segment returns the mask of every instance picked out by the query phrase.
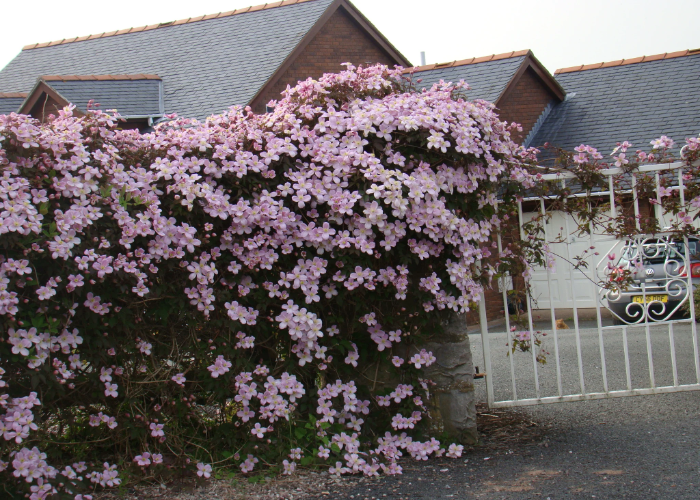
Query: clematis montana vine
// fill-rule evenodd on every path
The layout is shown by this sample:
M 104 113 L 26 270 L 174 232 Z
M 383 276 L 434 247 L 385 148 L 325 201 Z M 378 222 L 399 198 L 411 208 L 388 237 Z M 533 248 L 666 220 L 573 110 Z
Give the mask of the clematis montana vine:
M 536 178 L 527 171 L 535 156 L 510 140 L 511 126 L 499 120 L 492 104 L 462 99 L 466 84 L 441 83 L 419 93 L 397 68 L 348 66 L 346 70 L 288 88 L 271 113 L 259 116 L 240 106 L 202 122 L 173 116 L 148 133 L 119 129 L 119 116 L 94 110 L 78 118 L 69 106 L 44 124 L 24 115 L 0 116 L 0 470 L 4 483 L 37 499 L 58 491 L 85 499 L 94 488 L 120 485 L 119 463 L 133 474 L 166 476 L 186 468 L 204 479 L 212 474 L 211 464 L 232 460 L 246 474 L 259 463 L 279 463 L 291 475 L 298 464 L 327 464 L 333 473 L 400 474 L 399 457 L 460 456 L 462 447 L 429 437 L 429 384 L 422 371 L 436 360 L 420 343 L 439 334 L 444 315 L 472 310 L 492 276 L 506 269 L 526 268 L 522 246 L 507 246 L 498 254 L 490 237 L 507 222 L 522 194 L 535 187 Z M 380 362 L 401 381 L 390 386 L 372 379 Z

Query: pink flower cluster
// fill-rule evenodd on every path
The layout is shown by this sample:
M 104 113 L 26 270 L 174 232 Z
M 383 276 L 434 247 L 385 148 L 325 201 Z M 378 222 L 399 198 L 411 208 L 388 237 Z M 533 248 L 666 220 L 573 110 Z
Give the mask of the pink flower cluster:
M 282 418 L 287 420 L 296 407 L 295 401 L 305 395 L 305 390 L 302 384 L 296 380 L 296 376 L 284 372 L 279 380 L 269 375 L 261 387 L 254 381 L 254 376 L 263 377 L 270 373 L 266 367 L 258 366 L 254 373 L 242 372 L 236 376 L 235 381 L 236 395 L 233 400 L 243 405 L 242 409 L 238 411 L 237 415 L 243 423 L 249 422 L 252 418 L 257 417 L 271 424 Z M 272 426 L 266 427 L 257 422 L 250 432 L 259 438 L 263 437 L 265 433 L 273 430 Z
M 0 388 L 6 386 L 9 373 L 28 373 L 48 363 L 51 382 L 68 388 L 89 387 L 97 399 L 74 404 L 91 406 L 89 425 L 114 433 L 122 432 L 124 415 L 104 409 L 125 399 L 132 384 L 162 384 L 164 393 L 177 391 L 185 408 L 195 407 L 188 391 L 202 391 L 202 384 L 232 384 L 240 437 L 261 445 L 293 416 L 301 399 L 317 392 L 302 380 L 320 380 L 317 373 L 342 373 L 387 354 L 397 367 L 404 361 L 395 350 L 418 340 L 420 319 L 444 310 L 463 312 L 480 299 L 487 271 L 479 271 L 478 262 L 491 257 L 491 269 L 513 257 L 505 251 L 492 256 L 488 239 L 501 225 L 495 194 L 506 184 L 520 191 L 534 187 L 535 179 L 523 165 L 533 156 L 510 139 L 511 128 L 499 120 L 492 105 L 455 97 L 467 85 L 440 83 L 424 93 L 407 90 L 400 69 L 348 67 L 346 71 L 289 88 L 272 113 L 259 116 L 239 107 L 203 122 L 175 118 L 146 134 L 116 129 L 115 117 L 99 112 L 76 118 L 69 107 L 45 125 L 23 115 L 0 116 L 0 236 L 19 243 L 0 255 L 0 315 L 10 326 L 0 341 L 3 368 L 11 353 L 22 361 L 3 373 Z M 406 435 L 382 437 L 375 449 L 363 452 L 359 442 L 373 401 L 358 399 L 358 383 L 348 379 L 318 386 L 316 401 L 320 424 L 340 424 L 345 431 L 315 430 L 344 450 L 335 472 L 397 473 L 401 449 L 418 458 L 441 452 L 436 440 L 419 444 Z M 156 329 L 124 342 L 111 336 L 124 317 L 141 327 L 141 313 L 175 298 L 191 309 L 187 326 L 197 333 L 183 355 Z M 33 396 L 1 400 L 3 438 L 21 443 L 36 427 L 31 409 L 39 401 Z M 414 428 L 425 409 L 413 385 L 397 386 L 391 397 L 412 408 L 392 416 L 394 429 Z M 171 417 L 151 416 L 138 421 L 148 428 L 149 451 L 128 458 L 143 468 L 154 463 Z M 120 484 L 116 466 L 107 463 L 84 476 L 106 488 Z M 402 367 L 408 379 L 436 359 L 423 348 Z M 209 339 L 209 325 L 226 323 L 229 334 Z M 197 474 L 209 478 L 212 466 L 198 463 Z M 295 471 L 297 452 L 285 463 L 285 472 Z M 251 455 L 240 466 L 249 472 L 257 459 Z M 284 372 L 265 362 L 285 359 Z
M 328 384 L 318 392 L 318 403 L 317 412 L 321 417 L 318 422 L 320 427 L 320 423 L 326 422 L 331 423 L 337 421 L 348 428 L 360 432 L 364 421 L 359 415 L 368 415 L 370 402 L 358 400 L 356 395 L 357 391 L 356 383 L 352 382 L 344 383 L 337 379 L 334 384 Z M 334 407 L 333 399 L 342 397 L 342 409 L 337 411 Z M 323 436 L 323 431 L 319 429 L 319 434 Z
M 147 467 L 151 465 L 151 464 L 155 465 L 163 463 L 163 458 L 162 454 L 152 454 L 148 452 L 145 452 L 140 455 L 135 456 L 133 460 L 135 463 L 141 467 Z
M 6 441 L 13 440 L 17 443 L 22 443 L 23 440 L 28 438 L 31 431 L 39 429 L 37 425 L 34 421 L 34 416 L 31 408 L 41 405 L 36 392 L 31 392 L 29 396 L 9 399 L 6 397 L 0 397 L 0 407 L 5 411 L 4 414 L 0 414 L 0 433 Z

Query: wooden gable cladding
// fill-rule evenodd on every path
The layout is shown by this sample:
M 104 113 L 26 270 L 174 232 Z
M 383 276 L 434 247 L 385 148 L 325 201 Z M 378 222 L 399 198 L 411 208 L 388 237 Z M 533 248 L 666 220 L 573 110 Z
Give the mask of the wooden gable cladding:
M 69 104 L 65 98 L 59 94 L 44 81 L 40 80 L 31 92 L 19 110 L 19 113 L 29 115 L 43 123 L 47 121 L 51 115 L 57 116 L 59 111 Z M 83 115 L 76 109 L 73 113 L 81 117 Z

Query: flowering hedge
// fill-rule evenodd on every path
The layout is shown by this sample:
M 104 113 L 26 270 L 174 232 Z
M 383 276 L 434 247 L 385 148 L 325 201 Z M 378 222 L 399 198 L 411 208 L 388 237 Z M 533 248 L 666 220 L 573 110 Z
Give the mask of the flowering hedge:
M 213 468 L 231 466 L 248 473 L 266 463 L 292 473 L 297 464 L 329 463 L 331 473 L 399 473 L 398 457 L 459 456 L 461 445 L 447 446 L 427 434 L 430 385 L 420 374 L 435 358 L 419 345 L 439 333 L 443 315 L 472 308 L 491 274 L 524 265 L 516 250 L 492 256 L 490 236 L 513 211 L 516 195 L 534 184 L 522 165 L 532 156 L 510 140 L 510 126 L 498 120 L 492 104 L 462 100 L 463 84 L 437 86 L 418 94 L 397 70 L 379 67 L 353 68 L 290 88 L 271 114 L 257 115 L 239 107 L 203 122 L 175 118 L 148 134 L 119 129 L 114 116 L 96 111 L 77 119 L 69 107 L 45 125 L 23 115 L 0 116 L 0 376 L 0 475 L 6 490 L 42 498 L 53 493 L 86 499 L 96 486 L 113 487 L 131 475 L 163 478 L 178 473 L 210 477 Z M 391 366 L 400 384 L 374 391 L 371 376 L 378 362 Z

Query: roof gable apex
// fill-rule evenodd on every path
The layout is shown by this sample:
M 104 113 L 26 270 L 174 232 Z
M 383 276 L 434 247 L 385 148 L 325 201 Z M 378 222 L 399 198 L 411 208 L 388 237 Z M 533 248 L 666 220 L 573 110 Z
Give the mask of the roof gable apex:
M 62 108 L 70 104 L 69 100 L 67 99 L 58 92 L 46 81 L 39 77 L 36 84 L 28 94 L 26 98 L 19 108 L 18 113 L 30 115 L 36 106 L 42 102 L 42 96 L 45 105 L 50 100 L 57 104 L 55 106 Z M 44 113 L 42 109 L 42 117 L 36 117 L 43 121 Z M 82 113 L 76 110 L 78 115 L 82 115 Z
M 365 32 L 400 66 L 410 66 L 410 61 L 403 56 L 365 16 L 348 0 L 334 0 L 311 28 L 304 36 L 277 69 L 264 83 L 252 97 L 247 104 L 252 104 L 272 85 L 283 75 L 308 46 L 323 27 L 340 8 L 352 17 Z
M 508 84 L 495 103 L 497 106 L 504 101 L 515 88 L 518 81 L 529 68 L 535 73 L 543 84 L 554 96 L 560 102 L 565 99 L 566 93 L 562 86 L 559 83 L 539 61 L 534 55 L 532 51 L 528 49 L 519 69 L 513 76 Z
M 403 73 L 414 74 L 421 78 L 429 74 L 442 74 L 450 71 L 455 74 L 449 77 L 457 76 L 460 67 L 472 67 L 487 64 L 489 68 L 494 65 L 494 76 L 498 81 L 494 88 L 487 99 L 493 102 L 497 105 L 505 99 L 513 90 L 524 73 L 531 68 L 545 87 L 554 95 L 557 100 L 562 101 L 566 93 L 557 81 L 539 61 L 530 50 L 523 50 L 466 59 L 443 63 L 432 64 L 405 69 Z M 495 65 L 504 65 L 508 64 L 508 69 L 495 70 Z M 467 77 L 467 84 L 473 84 Z M 428 78 L 430 82 L 436 78 Z M 508 78 L 506 83 L 503 78 Z
M 398 65 L 405 67 L 410 67 L 411 65 L 410 61 L 378 30 L 349 0 L 341 0 L 338 6 L 342 6 L 365 30 L 388 54 L 398 61 Z
M 461 60 L 457 60 L 450 62 L 436 63 L 413 67 L 408 67 L 404 69 L 403 73 L 416 73 L 440 69 L 450 68 L 469 65 L 502 60 L 517 57 L 525 56 L 529 54 L 530 50 L 523 50 L 521 51 L 515 51 L 478 57 L 474 57 Z

